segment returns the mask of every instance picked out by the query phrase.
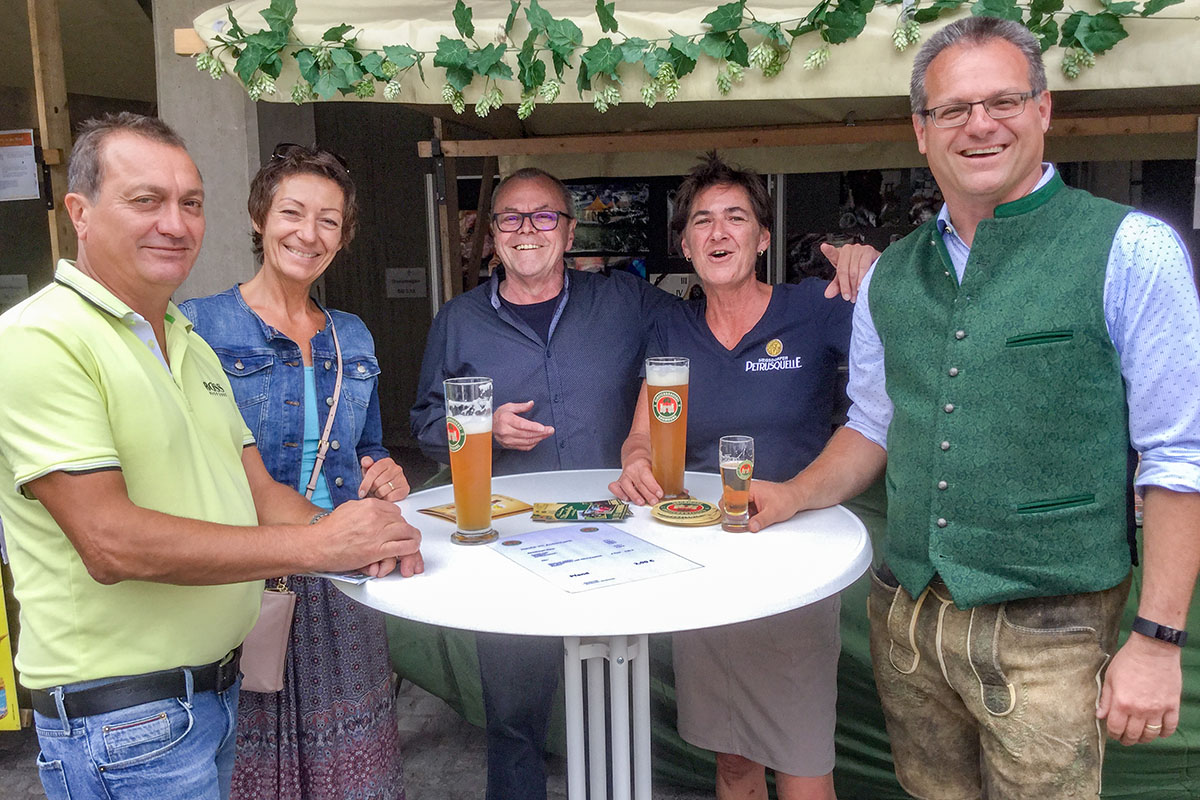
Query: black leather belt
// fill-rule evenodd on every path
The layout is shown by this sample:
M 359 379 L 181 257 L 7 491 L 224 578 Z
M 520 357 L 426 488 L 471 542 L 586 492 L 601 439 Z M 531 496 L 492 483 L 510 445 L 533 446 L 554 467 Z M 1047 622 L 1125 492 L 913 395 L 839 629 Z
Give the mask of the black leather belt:
M 86 717 L 169 698 L 188 696 L 184 671 L 177 669 L 115 679 L 110 683 L 76 691 L 64 690 L 63 703 L 68 718 Z M 234 684 L 239 674 L 241 646 L 219 661 L 191 669 L 193 680 L 193 692 L 224 691 Z M 54 695 L 44 690 L 31 690 L 32 708 L 45 716 L 57 718 L 59 714 Z

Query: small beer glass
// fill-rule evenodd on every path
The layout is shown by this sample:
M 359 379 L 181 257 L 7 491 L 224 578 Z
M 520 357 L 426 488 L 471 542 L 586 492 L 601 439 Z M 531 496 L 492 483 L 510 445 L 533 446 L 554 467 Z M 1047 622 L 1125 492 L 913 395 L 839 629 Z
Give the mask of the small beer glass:
M 734 532 L 743 532 L 748 530 L 749 513 L 749 488 L 753 472 L 754 454 L 754 442 L 752 437 L 741 435 L 722 436 L 719 442 L 719 466 L 722 482 L 724 515 L 722 525 L 723 530 Z
M 663 491 L 664 500 L 688 496 L 684 486 L 684 475 L 686 451 L 689 359 L 680 357 L 652 357 L 645 360 L 646 377 L 650 416 L 649 427 L 653 476 Z
M 450 539 L 459 544 L 481 544 L 497 539 L 498 535 L 491 525 L 492 410 L 493 380 L 482 376 L 445 379 L 446 422 L 457 529 Z

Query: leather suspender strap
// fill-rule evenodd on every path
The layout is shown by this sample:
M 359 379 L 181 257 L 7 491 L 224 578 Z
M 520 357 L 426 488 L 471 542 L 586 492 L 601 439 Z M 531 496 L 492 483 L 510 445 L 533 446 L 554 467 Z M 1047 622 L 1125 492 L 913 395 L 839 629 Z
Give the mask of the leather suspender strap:
M 337 368 L 334 392 L 327 420 L 320 440 L 312 474 L 306 488 L 305 495 L 306 499 L 312 499 L 325 458 L 330 445 L 329 439 L 337 409 L 340 401 L 343 377 L 343 359 L 339 341 L 331 314 L 328 318 L 335 349 Z

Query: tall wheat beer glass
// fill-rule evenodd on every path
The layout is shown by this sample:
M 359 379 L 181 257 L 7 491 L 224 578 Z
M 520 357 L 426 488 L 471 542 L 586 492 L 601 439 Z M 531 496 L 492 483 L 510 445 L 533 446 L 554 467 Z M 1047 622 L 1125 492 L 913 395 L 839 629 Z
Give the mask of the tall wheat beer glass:
M 719 444 L 718 462 L 722 480 L 724 515 L 722 526 L 725 531 L 739 532 L 748 530 L 749 512 L 749 489 L 754 463 L 754 442 L 752 437 L 739 435 L 721 437 Z
M 499 538 L 491 525 L 492 408 L 493 385 L 491 378 L 465 377 L 445 380 L 446 424 L 450 455 L 457 528 L 451 539 L 458 544 L 482 544 Z
M 650 440 L 653 476 L 663 491 L 665 499 L 687 496 L 684 486 L 684 476 L 686 445 L 689 359 L 677 357 L 655 357 L 646 359 L 646 376 L 650 413 Z

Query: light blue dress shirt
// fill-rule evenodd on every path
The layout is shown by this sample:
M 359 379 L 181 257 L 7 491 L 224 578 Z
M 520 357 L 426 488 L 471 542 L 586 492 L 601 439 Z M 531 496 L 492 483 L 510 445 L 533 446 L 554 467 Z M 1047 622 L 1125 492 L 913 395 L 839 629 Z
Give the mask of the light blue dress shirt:
M 1115 235 L 1107 267 L 1104 290 L 1104 312 L 1107 329 L 1120 359 L 1129 410 L 1129 430 L 1132 446 L 1143 456 L 1137 486 L 1154 485 L 1181 492 L 1200 492 L 1200 303 L 1191 264 L 1181 240 L 1165 222 L 1135 211 L 1124 218 Z M 853 318 L 848 394 L 853 403 L 847 425 L 886 450 L 887 432 L 894 410 L 885 388 L 883 346 L 871 317 L 867 300 L 874 264 L 860 286 Z M 961 284 L 970 249 L 953 228 L 946 205 L 941 208 L 937 223 Z M 1047 163 L 1035 191 L 1051 179 L 1056 169 Z

